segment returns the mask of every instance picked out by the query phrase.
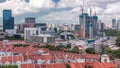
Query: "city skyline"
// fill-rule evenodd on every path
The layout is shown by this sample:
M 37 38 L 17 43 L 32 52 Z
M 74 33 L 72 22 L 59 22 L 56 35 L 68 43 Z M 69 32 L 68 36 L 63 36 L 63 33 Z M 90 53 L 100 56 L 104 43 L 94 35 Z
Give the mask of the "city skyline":
M 38 21 L 39 18 L 39 22 L 36 23 L 38 23 L 42 22 L 47 23 L 59 23 L 63 24 L 64 23 L 68 24 L 75 23 L 79 23 L 79 14 L 82 12 L 80 11 L 81 7 L 80 7 L 82 4 L 82 0 L 1 0 L 0 3 L 0 23 L 1 21 L 0 26 L 2 23 L 2 13 L 4 9 L 11 9 L 13 13 L 13 17 L 15 17 L 15 24 L 22 23 L 24 23 L 24 18 L 27 17 L 36 17 Z M 86 0 L 85 2 L 85 6 L 87 10 L 84 11 L 89 12 L 90 7 L 87 6 L 91 6 L 92 10 L 92 14 L 94 14 L 96 9 L 96 13 L 99 17 L 99 20 L 103 20 L 101 21 L 105 23 L 105 24 L 109 24 L 110 25 L 112 21 L 113 18 L 120 19 L 119 13 L 120 15 L 120 9 L 116 9 L 119 8 L 120 1 L 118 0 L 96 0 L 98 1 L 92 0 Z M 117 11 L 114 11 L 115 10 Z

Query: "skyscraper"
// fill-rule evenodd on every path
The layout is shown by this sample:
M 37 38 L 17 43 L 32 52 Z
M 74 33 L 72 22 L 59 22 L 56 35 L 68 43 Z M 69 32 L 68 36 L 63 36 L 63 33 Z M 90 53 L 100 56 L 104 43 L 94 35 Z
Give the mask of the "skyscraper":
M 3 10 L 3 31 L 5 32 L 6 29 L 14 29 L 14 17 L 12 17 L 12 11 L 10 10 Z
M 105 24 L 103 22 L 99 21 L 97 27 L 98 25 L 98 30 L 99 32 L 104 30 L 105 28 Z
M 112 29 L 115 30 L 117 26 L 116 23 L 116 19 L 112 19 Z
M 119 30 L 120 32 L 120 20 L 117 20 L 117 30 Z

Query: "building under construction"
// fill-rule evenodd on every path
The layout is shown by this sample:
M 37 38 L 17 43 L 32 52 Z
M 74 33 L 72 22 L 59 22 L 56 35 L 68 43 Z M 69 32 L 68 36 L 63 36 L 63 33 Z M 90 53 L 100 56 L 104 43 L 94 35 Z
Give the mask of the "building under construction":
M 93 16 L 92 13 L 92 9 L 89 5 L 90 9 L 90 13 L 85 13 L 85 9 L 86 9 L 88 8 L 85 8 L 84 1 L 84 0 L 83 1 L 83 5 L 81 6 L 81 10 L 82 12 L 79 17 L 80 27 L 80 32 L 81 36 L 80 34 L 81 38 L 85 39 L 88 38 L 93 38 L 97 36 L 98 30 L 98 25 L 97 27 L 98 23 L 97 24 L 98 21 L 98 16 L 96 15 L 95 7 L 94 9 L 95 13 Z
M 83 13 L 79 16 L 80 26 L 81 38 L 85 39 L 86 38 L 92 38 L 97 36 L 98 27 L 97 26 L 98 16 L 91 16 L 87 13 Z

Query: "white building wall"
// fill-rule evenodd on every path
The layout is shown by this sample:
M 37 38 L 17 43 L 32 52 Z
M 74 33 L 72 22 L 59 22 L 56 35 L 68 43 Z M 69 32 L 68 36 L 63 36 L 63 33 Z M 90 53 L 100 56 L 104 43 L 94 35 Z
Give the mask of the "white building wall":
M 109 55 L 105 54 L 104 53 L 101 57 L 101 62 L 105 62 L 109 63 L 110 62 Z
M 120 20 L 118 20 L 117 23 L 117 30 L 120 30 Z
M 30 40 L 31 39 L 31 35 L 38 35 L 36 34 L 40 35 L 41 33 L 41 29 L 39 28 L 25 28 L 24 33 L 24 40 Z
M 6 33 L 11 35 L 16 34 L 16 30 L 14 29 L 6 29 L 5 33 L 6 31 Z

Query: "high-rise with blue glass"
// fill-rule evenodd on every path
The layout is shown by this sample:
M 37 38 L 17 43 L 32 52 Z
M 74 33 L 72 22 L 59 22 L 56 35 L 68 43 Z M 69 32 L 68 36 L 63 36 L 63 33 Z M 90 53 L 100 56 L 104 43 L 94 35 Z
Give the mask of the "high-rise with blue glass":
M 3 10 L 3 31 L 5 32 L 6 29 L 14 29 L 14 17 L 12 17 L 12 11 L 10 10 Z

